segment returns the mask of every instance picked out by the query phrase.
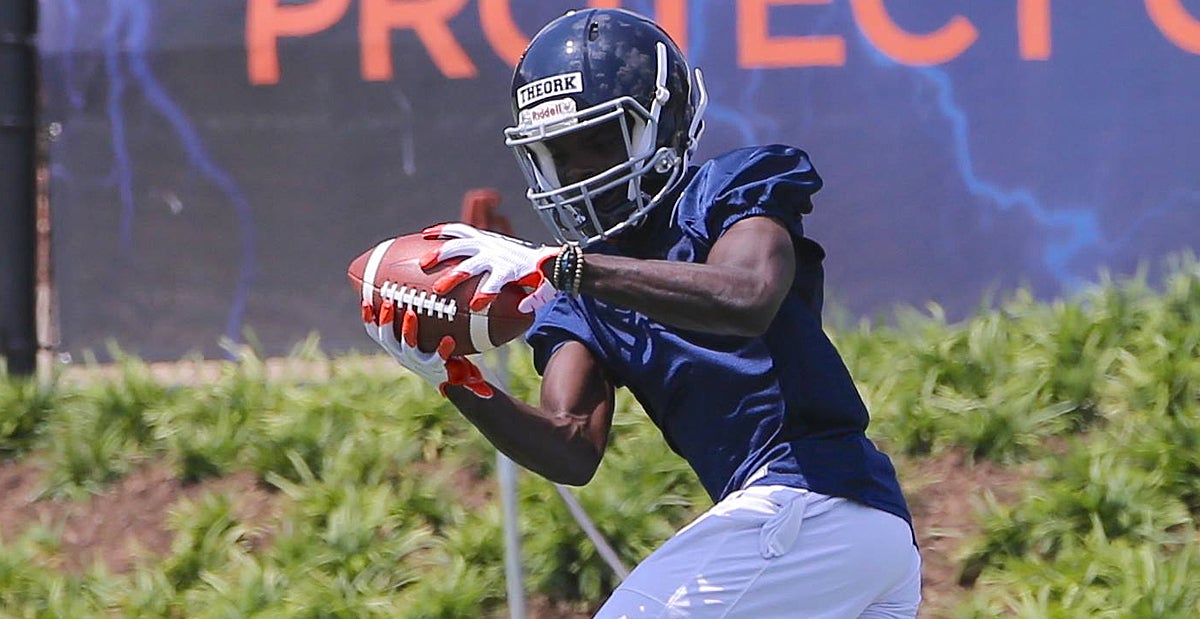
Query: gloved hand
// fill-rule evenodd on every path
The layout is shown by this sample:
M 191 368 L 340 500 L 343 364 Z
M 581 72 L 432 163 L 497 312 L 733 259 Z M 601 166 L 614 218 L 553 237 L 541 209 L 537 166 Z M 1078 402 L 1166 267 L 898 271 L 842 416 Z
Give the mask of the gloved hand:
M 492 386 L 485 381 L 478 367 L 463 356 L 450 356 L 455 344 L 454 338 L 447 336 L 443 337 L 435 352 L 427 353 L 417 348 L 417 315 L 410 309 L 405 309 L 401 325 L 404 342 L 398 341 L 394 334 L 395 304 L 391 299 L 385 299 L 378 316 L 374 316 L 374 310 L 368 302 L 363 304 L 363 321 L 368 335 L 404 367 L 421 377 L 435 387 L 445 398 L 447 386 L 456 385 L 464 386 L 480 398 L 490 398 L 495 394 Z
M 458 284 L 481 273 L 488 272 L 470 301 L 470 308 L 476 312 L 487 307 L 506 284 L 513 283 L 535 289 L 518 304 L 518 311 L 529 313 L 546 304 L 554 297 L 556 290 L 542 272 L 543 264 L 559 255 L 563 248 L 557 247 L 537 246 L 515 238 L 478 229 L 467 224 L 449 223 L 430 227 L 422 232 L 425 239 L 446 239 L 439 249 L 428 252 L 421 260 L 421 268 L 428 268 L 443 260 L 454 257 L 466 258 L 433 284 L 434 293 L 444 294 Z

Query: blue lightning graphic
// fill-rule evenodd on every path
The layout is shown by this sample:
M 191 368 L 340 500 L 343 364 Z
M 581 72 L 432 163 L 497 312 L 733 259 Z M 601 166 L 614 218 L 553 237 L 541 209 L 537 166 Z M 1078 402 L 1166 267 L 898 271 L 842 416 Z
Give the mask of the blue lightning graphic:
M 705 116 L 706 123 L 716 122 L 730 125 L 739 136 L 741 145 L 759 144 L 761 132 L 758 127 L 764 122 L 772 128 L 778 125 L 770 115 L 754 112 L 754 98 L 762 82 L 761 71 L 751 69 L 749 77 L 750 85 L 743 90 L 737 107 L 731 107 L 722 103 L 713 91 L 715 84 L 706 84 L 711 96 Z M 709 12 L 712 8 L 707 0 L 701 0 L 690 7 L 688 28 L 689 36 L 689 49 L 685 52 L 694 66 L 703 69 L 707 55 Z
M 79 111 L 84 108 L 85 100 L 82 89 L 77 86 L 77 79 L 72 54 L 64 53 L 64 62 L 65 88 L 68 100 L 73 110 Z M 77 25 L 80 20 L 80 9 L 74 0 L 63 0 L 61 7 L 66 13 L 64 37 L 67 43 L 64 49 L 73 50 L 77 35 Z
M 1001 212 L 1015 209 L 1028 215 L 1044 229 L 1051 231 L 1043 259 L 1048 271 L 1067 289 L 1077 286 L 1082 280 L 1072 269 L 1072 261 L 1085 250 L 1101 248 L 1104 242 L 1095 209 L 1051 207 L 1044 204 L 1028 190 L 1002 187 L 979 176 L 969 144 L 970 123 L 966 110 L 956 99 L 950 76 L 944 71 L 931 67 L 913 67 L 897 63 L 877 50 L 854 24 L 847 9 L 843 11 L 826 11 L 806 29 L 810 34 L 829 32 L 831 23 L 843 17 L 851 24 L 850 30 L 858 34 L 856 40 L 868 53 L 874 65 L 889 70 L 902 70 L 917 78 L 916 93 L 934 92 L 932 105 L 922 104 L 937 111 L 946 122 L 956 171 L 968 191 Z M 712 120 L 732 125 L 746 144 L 758 143 L 763 132 L 774 134 L 778 125 L 769 115 L 756 111 L 754 101 L 764 82 L 763 70 L 742 71 L 748 75 L 735 108 L 715 102 L 710 104 L 709 115 Z M 795 108 L 800 115 L 802 127 L 813 123 L 813 106 L 803 104 L 811 93 L 805 88 L 798 88 Z M 694 37 L 691 53 L 698 58 L 704 54 L 706 28 L 695 28 L 701 35 Z M 803 79 L 809 72 L 801 72 L 799 79 Z
M 1083 250 L 1098 247 L 1103 241 L 1095 210 L 1088 208 L 1052 208 L 1044 205 L 1028 190 L 1003 188 L 978 176 L 969 143 L 969 120 L 965 109 L 956 101 L 952 82 L 947 72 L 931 67 L 911 67 L 894 62 L 870 45 L 860 33 L 858 40 L 868 51 L 876 65 L 891 69 L 902 68 L 931 88 L 935 95 L 935 107 L 949 124 L 952 152 L 958 173 L 969 192 L 1002 211 L 1017 209 L 1028 215 L 1042 227 L 1055 232 L 1050 238 L 1045 255 L 1045 264 L 1052 275 L 1069 290 L 1083 281 L 1079 276 L 1071 272 L 1070 262 Z
M 108 80 L 106 108 L 110 125 L 115 179 L 121 203 L 119 231 L 122 246 L 127 252 L 132 244 L 135 209 L 133 193 L 134 165 L 128 149 L 123 103 L 129 85 L 135 85 L 152 107 L 167 121 L 192 165 L 225 195 L 234 210 L 239 231 L 240 259 L 237 281 L 225 326 L 225 335 L 232 340 L 239 341 L 249 293 L 256 273 L 256 247 L 253 221 L 249 202 L 235 180 L 213 160 L 186 114 L 164 89 L 154 75 L 146 59 L 152 2 L 148 0 L 109 0 L 107 22 L 104 37 L 104 62 Z M 74 71 L 69 54 L 64 71 L 69 82 L 67 86 L 72 106 L 77 110 L 83 107 L 83 93 L 73 85 Z M 80 13 L 76 0 L 64 0 L 67 37 L 74 38 Z
M 744 82 L 737 85 L 736 105 L 727 105 L 721 102 L 715 94 L 710 101 L 706 119 L 731 126 L 739 137 L 739 146 L 781 141 L 781 123 L 774 115 L 760 110 L 758 100 L 761 94 L 768 91 L 770 69 L 737 69 L 738 73 L 744 76 Z M 710 20 L 709 14 L 712 9 L 729 10 L 729 5 L 701 0 L 691 5 L 689 29 L 690 43 L 687 53 L 695 66 L 704 67 L 709 53 L 708 46 L 709 23 L 713 23 L 712 31 L 721 32 L 729 28 L 725 14 Z M 811 99 L 812 89 L 805 86 L 813 81 L 813 73 L 805 71 L 789 75 L 789 81 L 799 87 L 788 93 L 794 102 L 789 120 L 802 127 L 810 127 L 815 121 L 815 106 L 805 103 Z M 807 33 L 813 35 L 830 31 L 830 25 L 838 18 L 835 11 L 825 11 L 807 25 Z M 710 92 L 714 85 L 709 84 Z
M 1160 202 L 1142 211 L 1139 217 L 1132 224 L 1125 228 L 1121 235 L 1112 241 L 1115 247 L 1124 247 L 1132 243 L 1136 236 L 1142 232 L 1150 222 L 1172 211 L 1189 207 L 1193 208 L 1200 203 L 1200 190 L 1185 188 L 1177 188 L 1172 191 Z
M 126 137 L 122 101 L 126 86 L 125 77 L 120 64 L 121 46 L 121 12 L 110 10 L 109 19 L 105 33 L 104 58 L 109 81 L 109 87 L 107 97 L 107 111 L 111 132 L 116 181 L 121 202 L 120 227 L 120 238 L 123 249 L 128 250 L 132 242 L 132 230 L 134 215 L 134 202 L 132 190 L 133 172 Z
M 836 9 L 805 13 L 806 21 L 790 20 L 793 34 L 829 34 L 840 30 L 865 51 L 871 65 L 881 71 L 896 72 L 912 80 L 914 107 L 933 113 L 953 164 L 952 172 L 975 199 L 971 201 L 983 226 L 999 213 L 1018 212 L 1034 221 L 1047 238 L 1041 258 L 1047 272 L 1067 291 L 1083 282 L 1081 256 L 1112 256 L 1168 213 L 1200 204 L 1200 190 L 1181 188 L 1140 212 L 1134 222 L 1109 239 L 1103 232 L 1097 205 L 1051 205 L 1027 188 L 1002 185 L 981 175 L 978 154 L 971 151 L 971 119 L 964 101 L 960 101 L 951 75 L 943 68 L 910 66 L 898 63 L 877 50 L 856 26 L 849 8 L 844 3 Z M 120 198 L 119 229 L 122 249 L 131 250 L 136 213 L 134 196 L 135 166 L 128 143 L 125 102 L 137 92 L 168 124 L 192 166 L 221 191 L 236 215 L 240 246 L 239 275 L 224 329 L 227 336 L 238 340 L 257 266 L 254 224 L 248 200 L 234 178 L 214 160 L 187 114 L 157 80 L 147 58 L 155 0 L 107 0 L 101 56 L 108 83 L 105 104 L 112 148 L 112 181 Z M 805 129 L 819 121 L 811 86 L 814 71 L 786 71 L 786 88 L 778 88 L 783 72 L 763 69 L 741 70 L 734 68 L 737 80 L 713 85 L 707 120 L 730 130 L 745 145 L 777 140 L 783 123 Z M 688 13 L 689 55 L 696 66 L 705 67 L 706 60 L 724 68 L 732 60 L 717 57 L 730 31 L 729 3 L 692 0 Z M 68 39 L 63 61 L 66 95 L 72 109 L 79 111 L 85 108 L 85 85 L 73 65 L 74 39 L 89 22 L 82 9 L 98 9 L 82 0 L 53 0 L 64 17 L 62 34 Z M 779 118 L 759 108 L 762 94 L 790 97 L 790 118 Z M 628 8 L 653 15 L 657 1 L 631 0 Z M 413 175 L 411 139 L 404 144 L 404 171 Z M 406 117 L 411 116 L 411 105 L 402 91 L 396 91 L 397 104 Z M 63 179 L 70 172 L 51 160 L 55 176 Z

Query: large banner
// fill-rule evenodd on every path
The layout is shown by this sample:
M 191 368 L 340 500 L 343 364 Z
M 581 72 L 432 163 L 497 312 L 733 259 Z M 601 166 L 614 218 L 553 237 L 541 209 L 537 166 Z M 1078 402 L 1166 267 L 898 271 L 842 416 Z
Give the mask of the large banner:
M 473 187 L 496 187 L 518 234 L 538 241 L 549 238 L 524 201 L 520 174 L 501 137 L 510 120 L 509 76 L 520 51 L 539 26 L 571 7 L 571 3 L 498 0 L 43 0 L 40 40 L 50 172 L 57 310 L 64 351 L 103 350 L 108 339 L 148 359 L 176 359 L 192 351 L 219 356 L 218 341 L 252 331 L 270 355 L 283 353 L 311 332 L 319 332 L 326 351 L 370 350 L 344 269 L 355 255 L 383 238 L 458 217 L 462 194 Z M 1108 271 L 1122 275 L 1196 245 L 1200 216 L 1200 0 L 1057 2 L 1050 0 L 661 0 L 650 2 L 592 0 L 590 6 L 623 6 L 658 18 L 705 73 L 712 98 L 701 156 L 752 143 L 785 142 L 806 149 L 827 182 L 805 227 L 827 250 L 828 297 L 852 315 L 887 315 L 895 304 L 941 303 L 952 318 L 972 311 L 987 295 L 1027 285 L 1042 299 L 1065 295 Z

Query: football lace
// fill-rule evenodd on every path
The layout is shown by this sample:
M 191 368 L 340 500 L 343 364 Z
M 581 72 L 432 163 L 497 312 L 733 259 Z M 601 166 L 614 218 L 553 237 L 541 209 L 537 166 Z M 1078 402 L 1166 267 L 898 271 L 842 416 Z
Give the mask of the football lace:
M 433 316 L 438 319 L 453 321 L 457 311 L 457 302 L 453 299 L 439 296 L 431 291 L 420 290 L 399 285 L 390 281 L 385 281 L 380 288 L 382 298 L 391 300 L 401 308 L 411 308 L 419 315 Z

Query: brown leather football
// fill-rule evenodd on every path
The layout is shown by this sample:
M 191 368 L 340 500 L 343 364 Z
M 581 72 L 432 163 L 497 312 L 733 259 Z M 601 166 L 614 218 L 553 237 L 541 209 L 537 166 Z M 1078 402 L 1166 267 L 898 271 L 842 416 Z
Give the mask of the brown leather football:
M 349 265 L 348 274 L 353 288 L 363 301 L 370 301 L 374 316 L 378 316 L 385 296 L 396 304 L 395 332 L 397 339 L 401 338 L 402 308 L 412 308 L 418 316 L 418 349 L 432 353 L 445 335 L 453 336 L 456 344 L 452 355 L 472 354 L 492 349 L 520 336 L 532 325 L 534 316 L 517 311 L 517 304 L 528 292 L 523 286 L 508 284 L 488 307 L 478 312 L 470 311 L 469 302 L 484 275 L 475 276 L 461 283 L 444 295 L 435 295 L 432 290 L 433 283 L 462 259 L 452 258 L 434 265 L 427 270 L 420 267 L 421 256 L 440 246 L 443 240 L 425 240 L 419 232 L 383 241 L 354 259 Z

